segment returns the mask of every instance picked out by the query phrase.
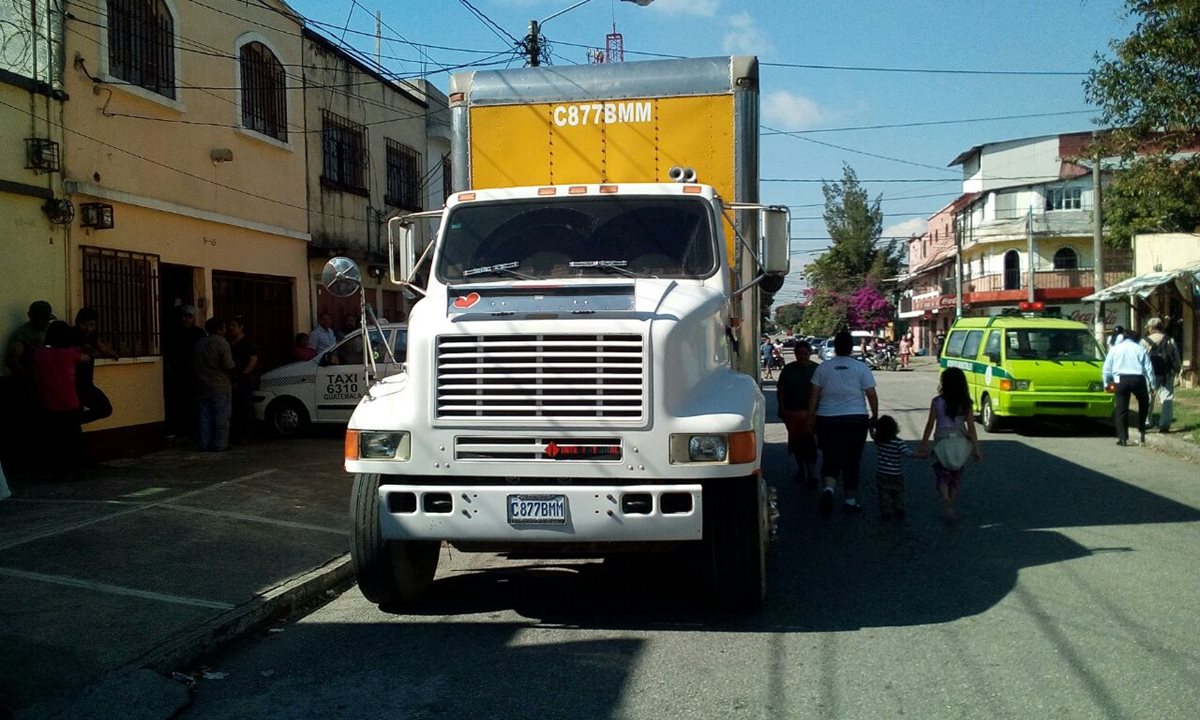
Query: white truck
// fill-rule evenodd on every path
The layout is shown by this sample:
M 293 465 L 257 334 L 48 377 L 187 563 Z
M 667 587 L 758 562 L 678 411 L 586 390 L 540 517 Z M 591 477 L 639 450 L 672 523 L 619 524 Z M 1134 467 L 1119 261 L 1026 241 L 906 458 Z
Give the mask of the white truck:
M 772 508 L 762 472 L 765 405 L 757 377 L 760 312 L 789 269 L 787 210 L 758 205 L 758 68 L 751 56 L 464 73 L 453 77 L 451 92 L 455 192 L 436 215 L 440 226 L 431 242 L 424 243 L 418 215 L 392 219 L 389 226 L 393 280 L 423 295 L 410 312 L 406 370 L 373 384 L 350 418 L 345 445 L 345 470 L 355 474 L 351 503 L 353 563 L 362 594 L 382 606 L 415 601 L 432 581 L 444 541 L 462 550 L 507 551 L 530 555 L 608 556 L 622 552 L 697 552 L 715 599 L 725 606 L 756 607 L 764 600 Z

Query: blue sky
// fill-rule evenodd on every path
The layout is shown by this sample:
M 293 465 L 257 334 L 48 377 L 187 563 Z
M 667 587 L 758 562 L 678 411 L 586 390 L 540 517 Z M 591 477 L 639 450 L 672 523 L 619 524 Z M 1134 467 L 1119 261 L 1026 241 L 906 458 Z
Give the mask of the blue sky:
M 823 207 L 820 180 L 840 180 L 844 163 L 852 166 L 872 196 L 883 195 L 885 235 L 907 236 L 924 228 L 924 221 L 961 191 L 960 169 L 946 166 L 958 153 L 974 145 L 1008 139 L 1092 129 L 1095 112 L 1085 102 L 1081 75 L 994 75 L 974 71 L 1086 73 L 1111 40 L 1126 37 L 1133 27 L 1120 0 L 1002 0 L 998 2 L 952 2 L 948 0 L 655 0 L 646 8 L 620 0 L 592 0 L 546 22 L 542 33 L 553 45 L 553 64 L 587 63 L 586 46 L 601 47 L 614 21 L 624 38 L 626 60 L 651 59 L 653 53 L 674 56 L 757 55 L 761 62 L 762 125 L 797 135 L 764 135 L 762 142 L 763 201 L 793 207 L 793 276 L 777 296 L 777 303 L 798 300 L 803 285 L 797 271 L 829 243 L 820 215 Z M 447 65 L 473 62 L 508 49 L 512 42 L 501 31 L 523 38 L 531 19 L 541 20 L 576 4 L 574 0 L 295 0 L 289 3 L 325 33 L 373 55 L 374 34 L 376 9 L 382 13 L 383 65 L 405 76 L 420 76 Z M 853 129 L 858 127 L 998 118 L 1016 115 L 1044 116 L 908 127 Z M 840 70 L 829 67 L 969 71 L 953 73 Z M 443 91 L 448 84 L 445 72 L 427 75 Z M 503 30 L 492 28 L 468 9 L 467 2 Z M 449 48 L 417 48 L 405 42 Z

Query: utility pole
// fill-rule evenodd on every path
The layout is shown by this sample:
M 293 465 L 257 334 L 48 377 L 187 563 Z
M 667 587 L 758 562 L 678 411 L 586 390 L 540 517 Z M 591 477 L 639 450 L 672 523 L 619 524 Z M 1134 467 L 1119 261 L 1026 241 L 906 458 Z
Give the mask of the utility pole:
M 957 230 L 955 233 L 955 275 L 956 319 L 963 316 L 963 289 L 962 278 L 963 274 L 962 253 L 962 236 L 965 223 L 961 211 L 958 215 Z
M 1094 130 L 1092 134 L 1093 144 L 1096 148 L 1093 160 L 1092 176 L 1094 204 L 1093 211 L 1093 236 L 1094 272 L 1093 293 L 1099 293 L 1104 287 L 1102 215 L 1101 155 L 1097 144 L 1098 133 Z M 1094 328 L 1097 341 L 1104 347 L 1105 325 L 1103 311 L 1103 301 L 1097 299 L 1094 303 Z
M 382 23 L 381 18 L 381 11 L 377 10 L 376 14 L 375 37 L 375 60 L 378 67 L 382 68 L 381 59 L 381 27 Z
M 1029 267 L 1028 270 L 1028 301 L 1032 304 L 1035 300 L 1035 254 L 1033 228 L 1032 226 L 1033 218 L 1032 205 L 1030 205 L 1027 212 L 1027 247 Z
M 528 62 L 530 67 L 538 67 L 540 64 L 540 54 L 541 50 L 539 32 L 540 27 L 538 21 L 530 20 L 529 33 L 525 41 L 525 48 L 528 55 Z

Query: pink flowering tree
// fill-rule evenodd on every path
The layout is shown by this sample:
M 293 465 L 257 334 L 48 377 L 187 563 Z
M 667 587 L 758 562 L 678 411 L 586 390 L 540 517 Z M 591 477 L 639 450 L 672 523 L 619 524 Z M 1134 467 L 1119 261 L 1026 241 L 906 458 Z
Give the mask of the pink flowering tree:
M 846 300 L 847 318 L 852 328 L 859 328 L 869 330 L 877 330 L 885 327 L 895 318 L 895 308 L 886 296 L 882 294 L 872 279 L 868 278 L 863 286 L 849 294 Z

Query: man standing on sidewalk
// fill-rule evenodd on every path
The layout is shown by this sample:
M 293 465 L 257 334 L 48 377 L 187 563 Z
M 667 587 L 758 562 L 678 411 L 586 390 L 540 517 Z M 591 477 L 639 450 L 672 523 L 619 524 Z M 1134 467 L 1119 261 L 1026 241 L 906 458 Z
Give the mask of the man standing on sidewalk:
M 1128 445 L 1128 421 L 1130 397 L 1135 397 L 1138 402 L 1138 426 L 1141 443 L 1145 444 L 1145 423 L 1149 408 L 1149 394 L 1154 388 L 1154 380 L 1148 355 L 1144 348 L 1139 344 L 1136 333 L 1131 330 L 1126 332 L 1124 338 L 1110 349 L 1105 359 L 1103 367 L 1103 381 L 1106 387 L 1115 384 L 1115 417 L 1118 446 Z
M 1172 337 L 1164 332 L 1164 324 L 1160 318 L 1155 317 L 1148 321 L 1146 327 L 1146 336 L 1141 343 L 1148 353 L 1157 390 L 1150 398 L 1150 416 L 1154 413 L 1155 399 L 1160 405 L 1157 426 L 1161 433 L 1167 433 L 1173 420 L 1174 390 L 1176 376 L 1181 366 L 1180 352 Z
M 253 439 L 254 412 L 253 408 L 252 395 L 257 388 L 258 350 L 253 341 L 247 336 L 245 322 L 241 316 L 235 316 L 228 321 L 227 328 L 228 339 L 235 364 L 234 376 L 231 430 L 233 441 L 239 444 L 245 444 Z
M 194 351 L 194 369 L 198 384 L 197 391 L 199 409 L 198 426 L 198 446 L 200 451 L 225 451 L 228 446 L 232 399 L 232 388 L 231 373 L 235 367 L 230 347 L 225 337 L 226 327 L 224 322 L 216 318 L 210 318 L 205 323 L 206 337 L 195 344 Z

